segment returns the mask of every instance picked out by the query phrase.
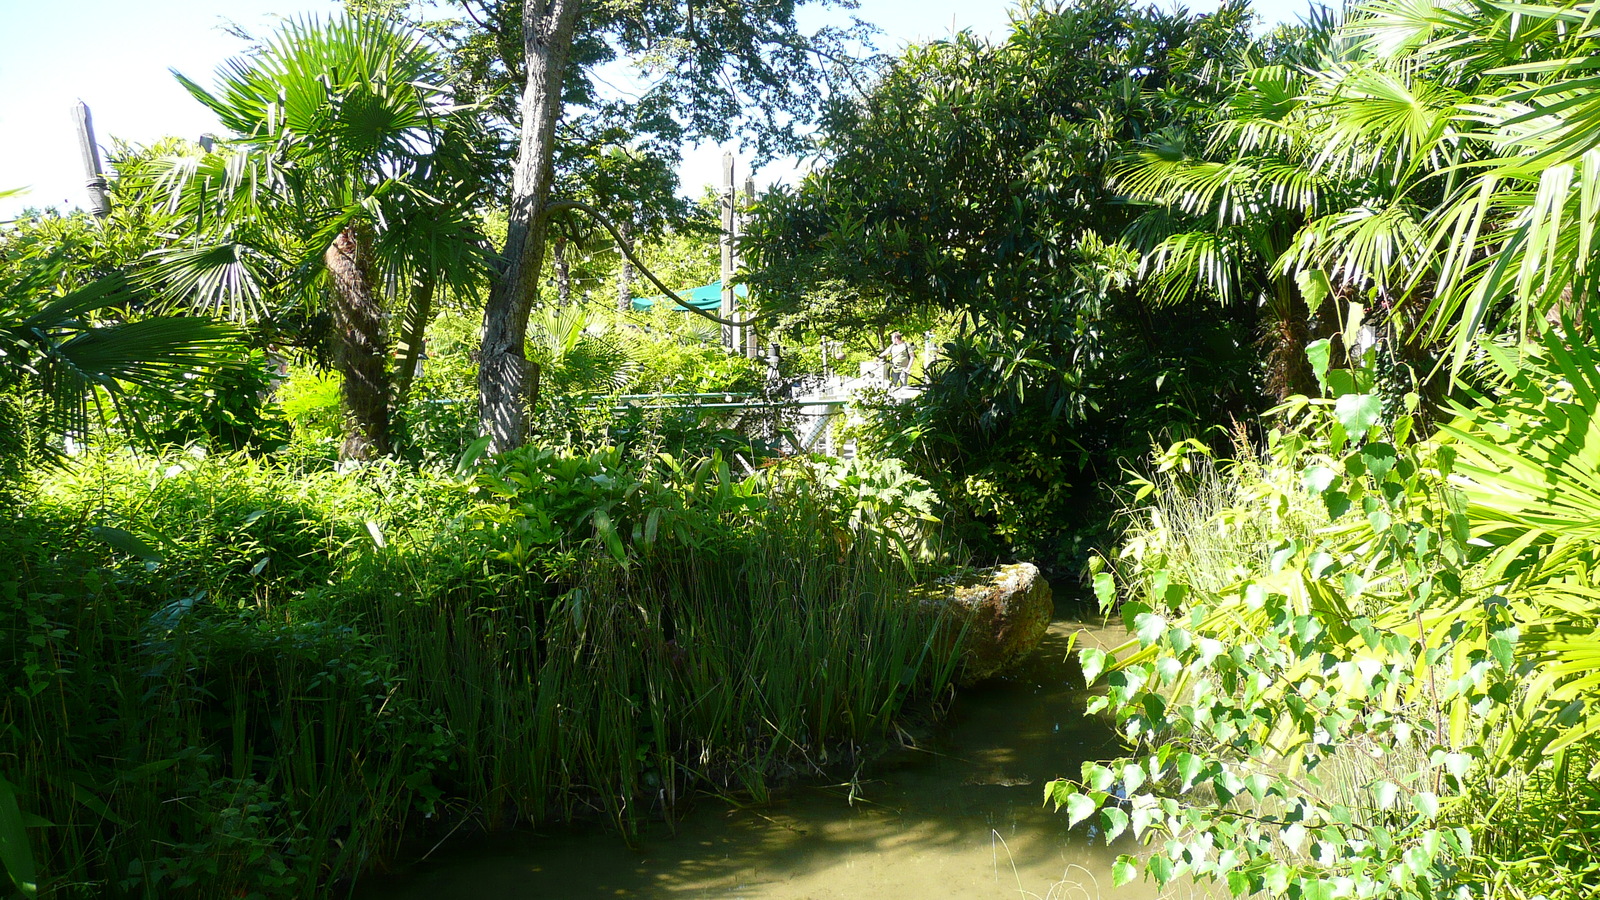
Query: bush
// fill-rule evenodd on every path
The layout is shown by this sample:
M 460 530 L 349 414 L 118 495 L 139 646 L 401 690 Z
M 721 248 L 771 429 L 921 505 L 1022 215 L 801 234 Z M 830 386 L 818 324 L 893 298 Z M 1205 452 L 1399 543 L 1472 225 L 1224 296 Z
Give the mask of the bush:
M 157 396 L 142 390 L 131 395 L 129 407 L 139 412 L 139 420 L 121 422 L 121 430 L 138 443 L 145 437 L 158 446 L 201 446 L 221 452 L 248 450 L 267 452 L 283 448 L 290 438 L 290 423 L 272 399 L 280 379 L 276 366 L 260 349 L 245 348 L 212 369 L 188 374 L 172 389 Z
M 1095 816 L 1113 841 L 1125 832 L 1159 847 L 1143 862 L 1125 853 L 1115 867 L 1119 884 L 1144 872 L 1162 885 L 1184 876 L 1224 884 L 1232 895 L 1395 898 L 1591 896 L 1600 884 L 1588 843 L 1600 717 L 1596 715 L 1594 551 L 1592 479 L 1600 373 L 1593 352 L 1554 336 L 1521 362 L 1497 353 L 1503 368 L 1494 398 L 1482 398 L 1430 440 L 1414 441 L 1410 414 L 1383 424 L 1381 397 L 1357 391 L 1371 380 L 1318 374 L 1336 397 L 1287 403 L 1263 456 L 1189 478 L 1168 475 L 1145 484 L 1157 501 L 1141 512 L 1112 570 L 1096 574 L 1096 590 L 1136 636 L 1117 651 L 1080 653 L 1087 681 L 1105 680 L 1107 693 L 1091 705 L 1111 711 L 1135 747 L 1123 760 L 1084 764 L 1080 779 L 1057 781 L 1047 791 L 1074 824 Z
M 992 558 L 1027 558 L 1059 571 L 1080 571 L 1092 548 L 1103 545 L 1113 534 L 1114 486 L 1130 463 L 1142 457 L 1155 441 L 1217 440 L 1216 428 L 1252 414 L 1258 396 L 1249 345 L 1237 327 L 1200 310 L 1167 310 L 1158 324 L 1108 315 L 1104 321 L 1085 324 L 1063 303 L 1024 330 L 990 329 L 956 336 L 931 368 L 925 390 L 914 403 L 879 405 L 863 441 L 871 452 L 903 459 L 944 498 L 954 532 L 980 555 Z
M 402 835 L 436 836 L 460 827 L 600 815 L 630 831 L 649 816 L 671 816 L 698 783 L 762 795 L 788 772 L 845 762 L 912 698 L 939 691 L 955 663 L 935 636 L 941 624 L 908 600 L 913 577 L 890 538 L 920 504 L 914 485 L 891 479 L 907 495 L 834 491 L 829 480 L 797 471 L 736 479 L 721 461 L 635 463 L 613 450 L 581 455 L 527 449 L 487 464 L 473 478 L 496 502 L 474 501 L 465 483 L 384 464 L 290 476 L 248 457 L 174 458 L 153 464 L 102 456 L 48 478 L 16 517 L 0 521 L 0 548 L 18 567 L 0 580 L 0 668 L 14 689 L 0 700 L 0 760 L 23 810 L 53 823 L 30 831 L 48 895 L 317 897 L 395 852 Z

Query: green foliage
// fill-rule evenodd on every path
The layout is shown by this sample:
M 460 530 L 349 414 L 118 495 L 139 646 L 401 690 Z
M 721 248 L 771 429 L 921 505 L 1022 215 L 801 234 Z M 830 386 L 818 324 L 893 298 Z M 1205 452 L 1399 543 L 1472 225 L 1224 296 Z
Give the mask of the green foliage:
M 132 312 L 142 305 L 143 294 L 120 274 L 109 275 L 57 296 L 51 286 L 72 280 L 58 256 L 28 258 L 10 271 L 0 272 L 0 390 L 22 399 L 12 402 L 10 414 L 26 421 L 27 396 L 35 398 L 32 428 L 41 436 L 72 435 L 80 439 L 88 437 L 91 405 L 100 411 L 102 396 L 139 439 L 148 437 L 141 420 L 130 418 L 130 391 L 139 389 L 141 401 L 181 405 L 174 388 L 186 373 L 227 364 L 226 350 L 237 338 L 234 331 L 202 317 L 138 316 Z M 45 453 L 50 447 L 38 442 L 23 453 Z
M 335 440 L 340 434 L 339 384 L 336 376 L 304 368 L 295 368 L 278 389 L 277 398 L 284 416 L 293 430 L 296 441 Z
M 833 280 L 897 303 L 973 312 L 986 320 L 1027 321 L 1081 285 L 1074 267 L 1076 247 L 1087 231 L 1114 237 L 1131 218 L 1106 185 L 1106 169 L 1129 141 L 1191 117 L 1226 89 L 1224 59 L 1247 38 L 1247 19 L 1239 6 L 1210 17 L 1141 9 L 1117 0 L 1024 10 L 1007 41 L 991 46 L 967 35 L 908 49 L 862 102 L 841 106 L 826 126 L 828 166 L 793 191 L 776 189 L 759 203 L 747 240 L 755 284 L 773 312 L 802 300 L 810 289 Z
M 461 826 L 602 816 L 628 831 L 652 815 L 672 816 L 697 787 L 757 794 L 797 768 L 848 763 L 855 743 L 881 734 L 904 704 L 944 685 L 957 661 L 940 651 L 939 622 L 908 600 L 912 581 L 880 525 L 849 526 L 853 508 L 882 509 L 873 522 L 894 521 L 920 488 L 891 477 L 895 497 L 859 488 L 837 495 L 813 478 L 770 475 L 736 480 L 719 460 L 634 465 L 621 456 L 523 453 L 488 462 L 469 480 L 509 495 L 479 503 L 460 480 L 412 473 L 391 462 L 289 475 L 246 456 L 145 461 L 99 456 L 52 475 L 15 515 L 0 519 L 0 550 L 17 563 L 0 578 L 1 753 L 25 822 L 32 843 L 43 893 L 152 897 L 319 897 L 395 852 L 403 835 L 437 840 Z M 623 540 L 620 558 L 607 553 L 608 534 Z M 14 838 L 0 807 L 0 843 Z
M 1122 587 L 1121 620 L 1136 637 L 1111 654 L 1091 649 L 1080 654 L 1087 680 L 1106 683 L 1106 696 L 1092 705 L 1112 711 L 1135 750 L 1129 758 L 1085 765 L 1081 780 L 1053 782 L 1046 792 L 1076 823 L 1097 815 L 1110 840 L 1127 831 L 1157 849 L 1145 862 L 1123 855 L 1118 880 L 1144 873 L 1162 885 L 1184 876 L 1223 884 L 1234 897 L 1261 892 L 1323 897 L 1583 896 L 1599 884 L 1583 837 L 1597 725 L 1591 710 L 1598 686 L 1592 632 L 1600 613 L 1592 587 L 1592 469 L 1594 399 L 1600 376 L 1592 352 L 1551 336 L 1537 354 L 1519 360 L 1489 348 L 1502 371 L 1495 393 L 1468 407 L 1433 440 L 1415 441 L 1411 416 L 1399 413 L 1386 425 L 1368 372 L 1317 371 L 1335 397 L 1290 402 L 1263 458 L 1190 478 L 1173 473 L 1144 485 L 1157 502 L 1141 516 L 1112 573 L 1099 572 L 1095 584 L 1109 608 Z
M 1120 477 L 1122 460 L 1141 456 L 1155 439 L 1210 438 L 1210 424 L 1249 414 L 1256 397 L 1249 342 L 1237 327 L 1196 310 L 1175 310 L 1158 316 L 1106 314 L 1094 321 L 1078 314 L 1064 301 L 1055 319 L 1022 328 L 966 331 L 947 343 L 926 376 L 927 389 L 916 402 L 879 407 L 865 442 L 873 450 L 906 459 L 944 497 L 962 540 L 981 553 L 1030 557 L 1048 565 L 1077 565 L 1108 528 L 1105 511 L 1112 498 L 1102 486 Z
M 190 373 L 165 396 L 136 397 L 131 405 L 142 412 L 139 426 L 156 444 L 181 446 L 193 444 L 224 452 L 243 450 L 274 451 L 284 446 L 289 437 L 289 426 L 280 410 L 272 402 L 280 378 L 276 366 L 262 350 L 249 348 L 234 353 L 215 369 Z
M 1311 27 L 1284 31 L 1253 55 L 1204 142 L 1184 135 L 1155 134 L 1118 170 L 1116 184 L 1133 198 L 1154 207 L 1134 228 L 1150 272 L 1170 299 L 1201 292 L 1215 296 L 1267 295 L 1284 323 L 1293 327 L 1318 310 L 1297 310 L 1284 282 L 1294 273 L 1323 272 L 1342 297 L 1386 314 L 1406 352 L 1427 372 L 1436 345 L 1450 343 L 1458 372 L 1481 330 L 1534 332 L 1559 319 L 1566 298 L 1592 296 L 1596 207 L 1590 151 L 1600 122 L 1587 102 L 1587 61 L 1595 54 L 1594 3 L 1571 0 L 1544 6 L 1481 0 L 1460 4 L 1377 0 L 1353 6 L 1337 24 L 1331 16 L 1313 16 Z
M 852 330 L 878 327 L 891 319 L 940 309 L 959 321 L 917 404 L 885 413 L 876 442 L 912 465 L 950 502 L 962 538 L 987 555 L 1031 555 L 1048 565 L 1079 559 L 1104 531 L 1102 482 L 1117 477 L 1122 460 L 1144 454 L 1152 440 L 1179 439 L 1254 412 L 1259 403 L 1254 304 L 1154 311 L 1139 284 L 1139 256 L 1119 236 L 1138 214 L 1109 183 L 1113 167 L 1136 142 L 1165 129 L 1195 128 L 1226 95 L 1235 58 L 1249 41 L 1245 8 L 1229 4 L 1210 16 L 1137 7 L 1118 0 L 1023 8 L 1008 39 L 992 45 L 967 35 L 908 49 L 861 101 L 841 106 L 827 126 L 825 166 L 794 190 L 775 190 L 759 203 L 746 242 L 752 288 L 767 314 L 800 329 L 860 342 Z
M 1515 643 L 1515 625 L 1470 566 L 1482 553 L 1469 544 L 1460 504 L 1441 483 L 1432 446 L 1407 444 L 1403 418 L 1392 434 L 1378 427 L 1351 432 L 1331 401 L 1309 401 L 1316 425 L 1304 432 L 1275 432 L 1263 469 L 1243 463 L 1226 488 L 1201 501 L 1188 521 L 1151 518 L 1120 560 L 1129 594 L 1120 615 L 1136 638 L 1112 657 L 1094 650 L 1083 655 L 1086 677 L 1109 684 L 1105 699 L 1138 755 L 1104 764 L 1086 764 L 1081 783 L 1053 782 L 1046 794 L 1079 821 L 1099 811 L 1109 838 L 1128 830 L 1145 842 L 1165 841 L 1142 868 L 1161 885 L 1186 875 L 1225 885 L 1233 896 L 1291 891 L 1300 896 L 1450 897 L 1457 860 L 1472 851 L 1473 835 L 1458 814 L 1461 798 L 1482 787 L 1494 722 L 1482 711 L 1509 703 L 1523 672 L 1507 648 Z M 1125 855 L 1119 880 L 1132 878 L 1140 866 Z M 1170 569 L 1168 546 L 1188 546 Z M 1110 800 L 1119 785 L 1126 805 Z
M 586 551 L 603 551 L 626 568 L 672 548 L 717 554 L 734 553 L 764 512 L 787 505 L 827 512 L 828 535 L 845 551 L 861 540 L 892 547 L 913 574 L 919 561 L 939 556 L 924 523 L 937 521 L 932 514 L 938 500 L 925 482 L 905 470 L 898 461 L 812 463 L 796 460 L 775 464 L 743 478 L 735 477 L 730 463 L 718 452 L 702 459 L 681 461 L 666 453 L 644 461 L 611 447 L 585 454 L 526 448 L 499 455 L 479 472 L 477 489 L 504 501 L 481 510 L 506 561 L 523 568 L 533 560 L 565 565 L 586 558 Z
M 574 305 L 563 308 L 546 307 L 533 314 L 529 330 L 529 361 L 541 367 L 540 390 L 560 396 L 593 392 L 607 393 L 620 391 L 631 381 L 634 365 L 622 340 L 602 321 L 591 317 L 583 306 Z
M 1593 588 L 1596 522 L 1600 520 L 1600 497 L 1592 462 L 1600 452 L 1600 357 L 1583 341 L 1567 342 L 1583 333 L 1569 322 L 1563 334 L 1552 332 L 1517 358 L 1488 343 L 1484 345 L 1500 372 L 1497 395 L 1458 409 L 1460 415 L 1444 428 L 1448 447 L 1456 454 L 1450 475 L 1466 501 L 1473 539 L 1494 551 L 1486 563 L 1486 575 L 1501 585 L 1519 630 L 1519 653 L 1538 664 L 1536 677 L 1526 683 L 1512 743 L 1503 751 L 1511 757 L 1595 744 L 1600 731 L 1600 644 L 1593 631 L 1600 618 L 1600 596 Z
M 629 393 L 754 393 L 763 390 L 766 382 L 766 364 L 725 350 L 720 344 L 720 334 L 715 326 L 690 317 L 669 308 L 662 307 L 652 311 L 646 326 L 621 332 L 629 357 L 637 365 L 626 387 Z

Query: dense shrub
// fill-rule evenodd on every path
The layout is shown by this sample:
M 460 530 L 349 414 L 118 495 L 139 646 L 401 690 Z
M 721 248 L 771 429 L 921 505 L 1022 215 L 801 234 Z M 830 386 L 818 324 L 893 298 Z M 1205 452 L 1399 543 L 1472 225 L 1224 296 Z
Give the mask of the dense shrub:
M 1154 496 L 1109 570 L 1096 575 L 1097 589 L 1136 637 L 1111 654 L 1087 649 L 1080 654 L 1087 680 L 1107 684 L 1096 706 L 1110 710 L 1134 746 L 1124 759 L 1084 764 L 1080 779 L 1056 782 L 1047 791 L 1075 823 L 1096 816 L 1112 841 L 1127 832 L 1155 848 L 1143 862 L 1128 852 L 1116 864 L 1119 883 L 1144 871 L 1162 885 L 1186 876 L 1225 885 L 1231 895 L 1397 898 L 1591 896 L 1600 885 L 1588 845 L 1598 737 L 1595 572 L 1593 460 L 1600 441 L 1600 371 L 1592 351 L 1553 335 L 1519 359 L 1488 348 L 1501 370 L 1492 390 L 1428 440 L 1418 440 L 1406 410 L 1385 424 L 1380 396 L 1360 391 L 1371 379 L 1317 372 L 1334 397 L 1287 404 L 1261 458 L 1248 453 L 1224 470 L 1146 482 Z
M 490 462 L 466 482 L 380 464 L 292 477 L 248 457 L 93 458 L 51 476 L 0 529 L 0 552 L 17 563 L 0 578 L 0 666 L 11 689 L 0 702 L 0 770 L 26 813 L 52 823 L 29 831 L 47 896 L 319 896 L 394 852 L 403 836 L 481 825 L 600 815 L 629 830 L 650 817 L 674 815 L 695 784 L 762 793 L 788 770 L 828 766 L 885 728 L 909 698 L 939 690 L 955 661 L 936 652 L 938 622 L 906 601 L 917 559 L 897 551 L 927 505 L 913 482 L 868 471 L 843 476 L 806 470 L 738 479 L 717 459 L 691 465 L 663 459 L 648 469 L 612 450 L 582 456 L 531 450 Z M 489 503 L 470 496 L 473 481 L 493 494 Z
M 1252 417 L 1259 397 L 1249 337 L 1237 324 L 1202 310 L 1174 309 L 1159 316 L 1111 314 L 1089 328 L 1067 303 L 1012 333 L 997 328 L 961 334 L 945 345 L 915 403 L 879 405 L 864 440 L 870 451 L 900 458 L 931 483 L 947 505 L 952 526 L 975 552 L 993 557 L 1028 558 L 1061 571 L 1080 571 L 1089 552 L 1113 535 L 1114 487 L 1130 462 L 1144 456 L 1154 443 L 1196 438 L 1217 444 L 1218 428 Z

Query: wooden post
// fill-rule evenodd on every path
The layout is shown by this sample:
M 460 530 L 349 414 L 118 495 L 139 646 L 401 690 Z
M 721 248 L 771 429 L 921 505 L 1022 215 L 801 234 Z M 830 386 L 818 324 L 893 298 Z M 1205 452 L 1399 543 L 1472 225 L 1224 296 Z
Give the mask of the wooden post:
M 721 297 L 719 311 L 723 318 L 732 319 L 738 308 L 733 283 L 735 268 L 735 235 L 737 224 L 734 172 L 734 158 L 732 152 L 725 152 L 723 159 L 723 185 L 721 195 L 723 232 L 721 242 Z M 723 345 L 731 350 L 742 351 L 740 328 L 723 324 L 722 329 Z
M 97 217 L 107 217 L 111 211 L 107 190 L 107 183 L 102 171 L 101 162 L 94 136 L 90 111 L 86 104 L 80 100 L 75 104 L 73 111 L 86 177 L 90 211 Z

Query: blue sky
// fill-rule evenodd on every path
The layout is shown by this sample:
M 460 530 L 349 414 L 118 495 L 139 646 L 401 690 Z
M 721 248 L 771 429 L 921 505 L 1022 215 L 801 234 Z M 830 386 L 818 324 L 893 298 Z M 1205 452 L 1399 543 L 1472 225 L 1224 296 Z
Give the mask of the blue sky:
M 82 171 L 71 128 L 70 107 L 80 98 L 90 105 L 99 142 L 107 146 L 113 137 L 143 145 L 168 134 L 192 137 L 217 128 L 210 116 L 178 86 L 167 70 L 172 67 L 206 85 L 216 67 L 245 46 L 222 27 L 229 21 L 255 33 L 268 33 L 279 18 L 312 13 L 330 15 L 342 7 L 333 0 L 0 0 L 0 189 L 31 186 L 29 195 L 0 202 L 0 221 L 26 206 L 79 206 L 85 202 Z M 856 15 L 884 29 L 878 43 L 886 50 L 968 29 L 993 38 L 1005 33 L 1011 0 L 862 0 Z M 716 178 L 722 148 L 704 146 L 689 153 L 681 174 L 687 194 L 698 195 L 700 186 Z M 1306 0 L 1259 0 L 1257 9 L 1268 22 L 1294 20 L 1306 7 Z M 779 164 L 757 175 L 759 181 L 793 177 L 794 166 Z M 1215 8 L 1215 0 L 1199 0 L 1191 9 Z

